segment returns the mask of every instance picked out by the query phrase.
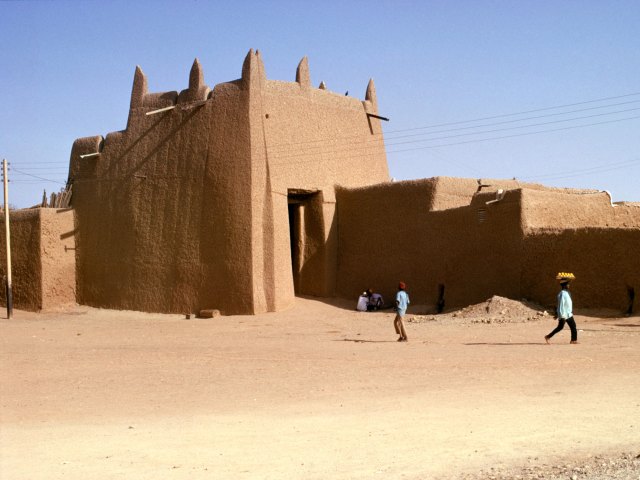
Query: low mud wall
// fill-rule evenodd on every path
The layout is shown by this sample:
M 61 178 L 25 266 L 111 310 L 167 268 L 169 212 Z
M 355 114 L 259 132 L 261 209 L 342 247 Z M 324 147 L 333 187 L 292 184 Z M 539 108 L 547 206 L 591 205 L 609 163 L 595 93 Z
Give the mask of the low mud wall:
M 483 301 L 495 294 L 517 299 L 520 292 L 520 256 L 522 247 L 520 221 L 520 191 L 509 191 L 501 201 L 488 204 L 495 196 L 495 192 L 477 195 L 468 206 L 439 211 L 429 211 L 433 193 L 433 183 L 427 180 L 390 183 L 354 190 L 339 190 L 337 195 L 339 248 L 337 294 L 355 300 L 366 287 L 382 292 L 388 303 L 392 303 L 399 279 L 406 282 L 414 307 L 431 311 L 437 305 L 443 288 L 445 307 L 461 306 Z
M 576 279 L 571 286 L 574 302 L 574 308 L 609 308 L 625 314 L 630 310 L 636 313 L 640 310 L 640 229 L 599 228 L 580 228 L 560 231 L 550 229 L 534 230 L 525 235 L 522 263 L 522 280 L 523 295 L 543 305 L 554 306 L 558 287 L 553 275 L 560 271 L 567 271 L 576 274 Z
M 66 209 L 37 208 L 21 210 L 10 213 L 13 306 L 18 309 L 32 311 L 49 310 L 75 303 L 75 253 L 73 233 L 73 211 Z M 7 270 L 6 259 L 6 247 L 3 215 L 1 223 L 2 233 L 0 240 L 0 274 L 3 280 L 0 290 L 0 302 L 6 307 L 6 291 L 4 279 Z
M 11 258 L 13 306 L 16 308 L 31 311 L 39 311 L 42 307 L 42 275 L 40 251 L 40 217 L 38 209 L 10 212 L 10 230 Z M 4 211 L 0 222 L 2 226 L 0 237 L 0 275 L 2 279 L 2 285 L 0 285 L 0 300 L 3 306 L 6 306 L 6 277 L 7 271 Z

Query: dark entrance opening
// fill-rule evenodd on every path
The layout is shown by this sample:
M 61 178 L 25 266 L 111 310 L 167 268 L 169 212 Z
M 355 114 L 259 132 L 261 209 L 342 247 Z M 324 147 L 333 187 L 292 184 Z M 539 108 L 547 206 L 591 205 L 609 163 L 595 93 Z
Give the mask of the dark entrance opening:
M 317 294 L 315 285 L 322 274 L 316 270 L 317 258 L 323 247 L 321 203 L 320 193 L 316 191 L 288 189 L 288 212 L 291 258 L 293 285 L 295 294 Z
M 294 289 L 296 295 L 299 291 L 299 277 L 301 265 L 301 257 L 302 251 L 301 238 L 302 234 L 301 230 L 302 224 L 302 209 L 301 202 L 292 202 L 290 198 L 288 205 L 290 243 L 292 270 Z

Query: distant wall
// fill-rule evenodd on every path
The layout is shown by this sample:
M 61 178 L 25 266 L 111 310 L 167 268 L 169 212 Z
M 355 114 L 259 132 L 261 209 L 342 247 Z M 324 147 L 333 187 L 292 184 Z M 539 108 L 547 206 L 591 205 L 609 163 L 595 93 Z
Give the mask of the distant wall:
M 441 209 L 446 204 L 458 205 L 469 194 L 472 184 L 437 178 L 384 184 L 356 189 L 340 189 L 337 194 L 339 254 L 338 259 L 338 295 L 355 299 L 366 287 L 381 291 L 391 303 L 398 280 L 406 281 L 414 305 L 426 305 L 427 310 L 438 302 L 438 285 L 444 285 L 446 307 L 463 306 L 482 301 L 495 294 L 517 299 L 526 298 L 554 308 L 558 287 L 555 275 L 562 270 L 574 273 L 578 279 L 572 285 L 576 308 L 610 308 L 623 312 L 629 311 L 631 296 L 636 295 L 632 309 L 636 313 L 640 304 L 640 229 L 635 227 L 640 219 L 640 209 L 634 206 L 611 206 L 607 194 L 523 188 L 505 191 L 502 200 L 496 191 L 480 192 L 467 197 L 467 205 Z
M 75 256 L 73 226 L 73 212 L 69 210 L 38 208 L 21 210 L 10 213 L 11 231 L 12 283 L 13 302 L 15 308 L 31 311 L 50 310 L 75 303 Z M 6 275 L 6 253 L 5 236 L 3 232 L 0 241 L 0 271 L 2 276 Z M 4 282 L 0 290 L 0 301 L 6 307 L 6 292 Z M 4 233 L 4 215 L 0 223 Z
M 594 228 L 580 228 L 561 231 L 544 229 L 529 232 L 524 240 L 524 249 L 522 273 L 522 287 L 527 297 L 544 305 L 554 306 L 558 288 L 553 276 L 559 271 L 567 271 L 576 274 L 576 279 L 571 285 L 575 308 L 610 308 L 624 313 L 628 309 L 630 288 L 634 288 L 635 296 L 633 311 L 637 313 L 640 309 L 640 229 Z
M 391 183 L 351 190 L 341 189 L 337 194 L 339 251 L 338 260 L 338 295 L 355 299 L 360 292 L 369 287 L 382 292 L 388 302 L 392 301 L 399 280 L 407 282 L 413 305 L 426 305 L 430 309 L 438 302 L 439 285 L 444 285 L 446 307 L 460 306 L 481 301 L 494 294 L 517 298 L 520 291 L 520 268 L 519 259 L 522 247 L 520 221 L 520 190 L 509 191 L 501 201 L 488 205 L 484 202 L 495 199 L 495 192 L 477 195 L 469 206 L 442 211 L 430 211 L 429 206 L 437 183 L 433 179 Z
M 526 189 L 523 198 L 523 221 L 528 229 L 551 228 L 558 230 L 591 227 L 601 227 L 640 228 L 640 208 L 632 205 L 612 206 L 610 197 L 607 192 L 572 191 L 556 189 L 540 190 Z

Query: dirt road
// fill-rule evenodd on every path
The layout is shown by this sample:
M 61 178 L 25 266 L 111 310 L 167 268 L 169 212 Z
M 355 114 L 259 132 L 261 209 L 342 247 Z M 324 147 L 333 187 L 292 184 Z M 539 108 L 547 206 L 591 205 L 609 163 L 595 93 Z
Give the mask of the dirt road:
M 79 307 L 70 312 L 38 314 L 17 311 L 13 320 L 0 319 L 1 416 L 0 479 L 288 479 L 408 479 L 459 478 L 472 474 L 486 477 L 491 469 L 510 472 L 581 461 L 640 448 L 640 318 L 603 318 L 577 315 L 580 345 L 569 345 L 568 328 L 546 346 L 543 337 L 556 323 L 549 317 L 488 323 L 449 315 L 407 324 L 409 343 L 397 343 L 390 312 L 358 313 L 350 305 L 299 298 L 293 310 L 272 314 L 185 320 L 184 316 L 111 311 Z

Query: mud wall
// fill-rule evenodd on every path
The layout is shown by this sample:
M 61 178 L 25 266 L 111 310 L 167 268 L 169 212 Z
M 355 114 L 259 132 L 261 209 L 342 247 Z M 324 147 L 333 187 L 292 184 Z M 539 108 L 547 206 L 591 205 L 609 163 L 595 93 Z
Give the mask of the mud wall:
M 77 213 L 78 302 L 108 308 L 183 313 L 206 308 L 219 308 L 225 313 L 252 313 L 251 230 L 251 184 L 248 94 L 242 80 L 219 85 L 211 92 L 202 87 L 202 75 L 196 62 L 191 74 L 189 92 L 176 95 L 146 94 L 146 80 L 137 70 L 132 95 L 131 108 L 127 130 L 111 134 L 103 141 L 99 138 L 77 139 L 72 150 L 70 173 L 74 190 L 72 201 Z M 174 109 L 147 116 L 147 112 L 164 106 L 166 102 L 178 99 Z M 97 157 L 80 158 L 80 155 L 100 151 Z
M 541 304 L 553 307 L 556 301 L 557 287 L 554 276 L 557 271 L 569 271 L 577 276 L 571 287 L 574 301 L 574 308 L 610 308 L 622 313 L 628 311 L 630 300 L 630 288 L 636 293 L 632 312 L 637 313 L 640 309 L 640 256 L 638 248 L 640 244 L 640 229 L 594 228 L 580 228 L 561 231 L 548 229 L 541 229 L 529 232 L 524 239 L 522 278 L 522 287 L 525 296 Z
M 266 81 L 263 93 L 263 119 L 272 187 L 283 194 L 288 189 L 327 190 L 336 185 L 355 187 L 388 181 L 389 175 L 380 120 L 370 117 L 368 113 L 378 114 L 373 82 L 369 83 L 365 92 L 366 101 L 311 86 L 307 61 L 305 57 L 297 68 L 297 82 Z
M 12 284 L 13 304 L 14 308 L 32 311 L 38 311 L 42 309 L 42 273 L 40 252 L 40 218 L 39 209 L 30 209 L 10 212 L 10 235 L 12 266 Z M 0 277 L 2 281 L 0 288 L 0 300 L 6 308 L 6 276 L 7 272 L 5 227 L 4 212 L 2 212 L 0 223 L 2 227 L 0 234 Z
M 42 208 L 40 212 L 40 243 L 42 278 L 42 310 L 51 310 L 76 304 L 76 276 L 74 214 L 73 209 L 64 209 Z
M 612 206 L 608 192 L 558 190 L 541 190 L 525 189 L 523 199 L 523 221 L 527 228 L 534 229 L 540 228 L 569 229 L 589 227 L 601 227 L 640 228 L 640 208 L 632 205 L 626 206 L 620 205 Z
M 361 185 L 389 179 L 380 123 L 366 114 L 377 110 L 373 82 L 367 88 L 364 102 L 311 87 L 306 59 L 298 66 L 295 83 L 267 81 L 260 54 L 249 51 L 239 80 L 207 88 L 198 61 L 194 62 L 186 91 L 148 94 L 146 77 L 138 67 L 135 72 L 127 129 L 106 136 L 77 139 L 72 149 L 70 169 L 77 226 L 78 302 L 108 308 L 181 313 L 216 307 L 226 314 L 251 313 L 278 310 L 292 305 L 294 298 L 289 231 L 288 199 L 292 191 L 316 195 L 308 208 L 307 224 L 315 227 L 305 242 L 303 293 L 332 295 L 335 288 L 336 260 L 334 184 Z
M 393 300 L 398 280 L 406 281 L 415 309 L 431 310 L 438 301 L 439 286 L 444 285 L 445 307 L 461 306 L 482 301 L 494 294 L 517 298 L 520 292 L 520 257 L 522 246 L 522 234 L 520 224 L 520 190 L 508 191 L 501 201 L 487 205 L 486 202 L 495 199 L 495 192 L 475 195 L 470 205 L 442 211 L 429 211 L 437 183 L 435 179 L 392 183 L 352 190 L 340 189 L 337 195 L 338 217 L 338 295 L 356 299 L 358 293 L 369 287 L 381 292 L 389 304 Z
M 444 285 L 446 307 L 464 306 L 498 295 L 516 299 L 527 298 L 550 308 L 554 307 L 558 287 L 554 277 L 558 271 L 571 271 L 579 278 L 572 285 L 576 308 L 611 308 L 623 313 L 638 310 L 640 294 L 640 229 L 620 225 L 637 225 L 640 209 L 634 206 L 611 206 L 606 194 L 587 194 L 526 188 L 506 191 L 501 199 L 497 192 L 474 193 L 466 206 L 443 208 L 441 192 L 446 191 L 445 203 L 452 204 L 463 201 L 471 186 L 438 178 L 353 189 L 339 189 L 337 198 L 339 224 L 338 295 L 355 299 L 362 290 L 370 287 L 383 293 L 388 302 L 392 302 L 397 280 L 405 280 L 414 306 L 424 304 L 427 311 L 438 301 L 438 285 Z M 579 228 L 562 226 L 587 223 L 597 225 Z M 553 226 L 533 229 L 528 222 Z
M 267 222 L 273 229 L 273 263 L 276 294 L 280 297 L 292 297 L 291 280 L 291 253 L 289 240 L 288 199 L 293 195 L 306 192 L 314 200 L 305 202 L 305 227 L 303 231 L 305 250 L 297 284 L 298 293 L 332 297 L 335 292 L 336 264 L 337 253 L 335 211 L 335 185 L 354 187 L 389 181 L 389 175 L 380 120 L 367 114 L 378 114 L 375 87 L 371 80 L 367 86 L 364 101 L 327 90 L 323 83 L 320 89 L 312 86 L 308 63 L 306 56 L 298 65 L 295 82 L 270 81 L 263 79 L 261 114 L 252 116 L 252 123 L 262 126 L 265 142 L 265 160 L 268 165 L 272 213 Z
M 32 311 L 51 310 L 75 303 L 75 260 L 73 222 L 73 212 L 68 209 L 37 208 L 11 212 L 12 288 L 14 308 Z M 0 274 L 3 278 L 6 274 L 6 252 L 3 215 L 1 222 L 2 232 L 0 243 Z M 0 301 L 6 307 L 6 291 L 4 281 L 0 289 Z

